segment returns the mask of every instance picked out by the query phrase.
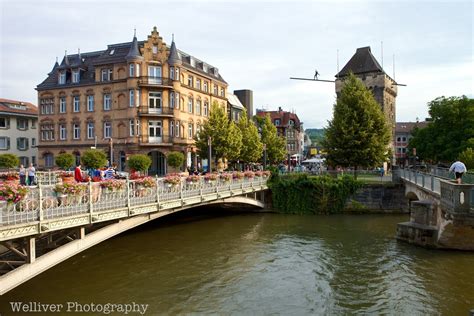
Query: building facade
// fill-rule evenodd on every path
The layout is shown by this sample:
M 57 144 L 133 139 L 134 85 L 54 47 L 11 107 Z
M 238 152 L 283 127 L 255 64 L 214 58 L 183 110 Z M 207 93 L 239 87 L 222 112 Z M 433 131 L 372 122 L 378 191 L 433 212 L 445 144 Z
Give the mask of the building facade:
M 37 88 L 40 107 L 39 120 L 40 135 L 39 146 L 39 164 L 48 168 L 54 167 L 54 157 L 61 152 L 71 152 L 79 159 L 82 152 L 94 146 L 107 152 L 111 161 L 121 170 L 125 169 L 127 157 L 133 154 L 140 153 L 149 155 L 153 162 L 149 173 L 162 175 L 166 173 L 166 153 L 170 151 L 179 151 L 185 153 L 188 165 L 195 165 L 199 161 L 193 138 L 209 115 L 210 109 L 214 104 L 227 108 L 227 83 L 219 73 L 218 68 L 177 49 L 174 40 L 168 47 L 155 27 L 144 41 L 138 41 L 135 35 L 132 42 L 108 45 L 106 50 L 94 52 L 65 55 L 60 65 L 56 63 L 46 79 Z
M 228 117 L 230 121 L 238 122 L 242 115 L 245 109 L 244 107 L 236 95 L 229 93 L 227 95 L 228 105 L 227 109 L 228 113 Z
M 397 85 L 396 81 L 387 75 L 371 52 L 370 47 L 363 47 L 357 49 L 355 53 L 348 62 L 336 76 L 335 85 L 336 94 L 339 96 L 341 90 L 343 86 L 343 80 L 351 72 L 364 83 L 365 86 L 373 93 L 375 100 L 379 103 L 387 121 L 390 125 L 392 134 L 392 141 L 390 145 L 392 149 L 394 148 L 395 134 Z
M 37 164 L 38 126 L 38 110 L 36 106 L 30 103 L 26 102 L 4 99 L 0 99 L 0 154 L 10 153 L 20 157 L 20 163 L 27 167 L 30 163 Z
M 395 150 L 396 164 L 400 166 L 405 166 L 409 164 L 408 157 L 411 156 L 408 152 L 408 148 L 409 141 L 412 137 L 412 133 L 415 128 L 423 128 L 427 126 L 429 122 L 424 121 L 424 122 L 396 122 L 395 141 Z M 412 153 L 413 156 L 416 156 L 416 153 Z
M 241 103 L 244 107 L 246 109 L 247 113 L 249 119 L 252 119 L 254 114 L 253 107 L 253 91 L 248 89 L 244 89 L 240 90 L 234 90 L 234 95 L 239 99 Z
M 278 135 L 284 137 L 286 141 L 287 151 L 291 156 L 296 155 L 297 158 L 302 154 L 303 148 L 301 139 L 301 135 L 303 132 L 303 124 L 295 113 L 285 111 L 284 112 L 280 106 L 278 111 L 268 111 L 257 109 L 256 115 L 259 117 L 264 117 L 268 114 L 274 126 L 276 126 Z

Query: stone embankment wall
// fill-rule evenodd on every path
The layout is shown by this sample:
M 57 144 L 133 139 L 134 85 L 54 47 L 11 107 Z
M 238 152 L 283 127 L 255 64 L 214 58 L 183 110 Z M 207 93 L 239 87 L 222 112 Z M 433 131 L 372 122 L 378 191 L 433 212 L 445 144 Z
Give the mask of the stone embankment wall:
M 356 213 L 409 213 L 408 201 L 405 196 L 405 191 L 403 185 L 397 184 L 366 184 L 353 195 L 346 205 L 345 212 Z

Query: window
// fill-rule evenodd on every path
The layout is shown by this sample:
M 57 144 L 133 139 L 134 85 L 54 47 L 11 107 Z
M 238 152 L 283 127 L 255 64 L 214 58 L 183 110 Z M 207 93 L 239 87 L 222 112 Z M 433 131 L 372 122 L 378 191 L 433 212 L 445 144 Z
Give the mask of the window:
M 208 92 L 208 82 L 206 81 L 204 81 L 203 87 L 205 92 Z
M 153 54 L 157 54 L 158 53 L 158 49 L 157 45 L 153 45 L 152 50 Z
M 36 156 L 32 156 L 31 159 L 31 163 L 34 165 L 36 165 Z
M 10 147 L 10 138 L 8 137 L 0 137 L 0 150 L 8 150 Z
M 161 113 L 162 107 L 162 96 L 161 92 L 149 92 L 149 100 L 148 98 L 149 111 L 155 113 Z
M 180 137 L 180 121 L 176 121 L 175 124 L 175 137 Z
M 136 64 L 136 67 L 135 76 L 138 77 L 140 76 L 140 64 Z
M 406 142 L 407 138 L 406 140 L 406 137 L 402 137 L 402 142 Z
M 28 149 L 28 138 L 20 137 L 22 138 L 17 138 L 17 149 L 23 151 Z
M 208 116 L 208 102 L 206 101 L 204 101 L 203 114 L 204 116 Z
M 141 91 L 139 88 L 137 91 L 136 102 L 136 106 L 139 107 L 141 102 Z
M 110 81 L 114 78 L 112 78 L 113 70 L 111 69 L 102 69 L 101 74 L 101 81 Z
M 104 110 L 110 110 L 111 108 L 111 95 L 109 94 L 104 94 L 103 104 L 104 108 Z
M 175 98 L 176 96 L 175 103 L 175 107 L 178 109 L 180 109 L 180 96 L 179 92 L 175 92 Z
M 32 138 L 32 142 L 31 143 L 32 147 L 35 147 L 36 145 L 36 138 Z
M 54 124 L 44 124 L 40 126 L 41 136 L 41 140 L 47 141 L 52 140 L 54 140 Z
M 80 81 L 80 71 L 78 70 L 74 70 L 72 73 L 72 83 L 79 83 Z
M 60 124 L 59 127 L 59 136 L 60 140 L 66 140 L 67 136 L 67 130 L 65 124 Z
M 32 119 L 31 122 L 31 127 L 32 129 L 36 129 L 36 119 Z
M 58 80 L 58 84 L 60 84 L 61 85 L 66 83 L 66 72 L 62 71 L 64 72 L 60 72 L 59 75 Z
M 276 126 L 280 126 L 280 119 L 275 119 L 274 122 L 275 127 Z
M 179 68 L 178 67 L 174 67 L 175 71 L 175 80 L 179 80 Z
M 133 90 L 129 90 L 129 107 L 134 107 L 135 105 L 135 91 Z
M 201 115 L 201 100 L 198 99 L 196 102 L 195 114 L 197 115 Z
M 397 142 L 400 142 L 401 141 L 401 137 L 397 137 Z
M 0 128 L 8 129 L 9 127 L 9 118 L 4 117 L 0 117 Z
M 214 95 L 218 95 L 218 86 L 216 85 L 214 85 Z
M 221 97 L 225 97 L 225 89 L 223 88 L 221 88 L 220 93 Z
M 174 92 L 170 92 L 169 99 L 169 106 L 170 108 L 174 108 L 175 104 L 175 94 Z
M 135 123 L 136 127 L 136 136 L 139 136 L 141 134 L 140 131 L 140 120 L 138 119 L 136 119 L 136 125 Z
M 87 98 L 87 111 L 91 112 L 94 111 L 94 95 L 88 95 Z
M 134 77 L 135 75 L 135 66 L 134 64 L 130 64 L 129 67 L 129 77 Z
M 153 84 L 161 84 L 162 82 L 162 70 L 161 66 L 148 66 L 148 83 Z
M 49 153 L 47 154 L 45 154 L 44 157 L 45 163 L 45 167 L 53 167 L 54 165 L 54 158 L 53 154 Z
M 294 121 L 293 120 L 289 120 L 289 124 L 290 126 L 294 126 Z
M 189 87 L 193 87 L 193 77 L 189 75 L 188 78 L 188 85 Z
M 188 139 L 192 139 L 193 137 L 193 123 L 188 123 Z
M 174 121 L 170 121 L 169 128 L 169 133 L 170 137 L 173 137 L 174 135 Z
M 130 136 L 135 136 L 135 121 L 134 119 L 130 119 L 129 122 L 129 132 Z
M 175 79 L 175 76 L 174 67 L 170 67 L 170 79 L 173 80 Z
M 162 133 L 162 121 L 150 121 L 148 122 L 149 132 L 149 136 L 150 140 L 159 141 L 161 141 Z
M 199 134 L 201 130 L 201 125 L 198 123 L 196 127 L 196 135 L 200 135 Z
M 198 79 L 196 81 L 196 89 L 199 89 L 200 91 L 201 87 L 201 81 L 202 80 Z
M 193 100 L 192 96 L 189 96 L 188 99 L 188 112 L 191 113 L 193 112 Z
M 112 129 L 111 122 L 104 122 L 104 138 L 111 138 L 112 136 Z
M 78 96 L 74 96 L 73 99 L 73 112 L 79 112 L 80 110 L 80 97 Z
M 61 97 L 59 101 L 60 109 L 59 108 L 60 113 L 66 113 L 66 99 L 65 97 Z
M 88 122 L 87 125 L 87 138 L 89 139 L 93 139 L 95 137 L 94 124 L 93 122 Z
M 22 164 L 24 166 L 29 166 L 29 158 L 24 156 L 20 156 L 19 159 L 20 160 L 20 164 Z
M 22 130 L 27 130 L 28 128 L 28 121 L 27 119 L 23 119 L 17 118 L 17 129 Z
M 46 98 L 40 100 L 40 104 L 41 114 L 51 114 L 53 113 L 54 105 L 54 98 Z
M 73 126 L 73 139 L 80 139 L 80 124 L 76 123 L 74 123 Z

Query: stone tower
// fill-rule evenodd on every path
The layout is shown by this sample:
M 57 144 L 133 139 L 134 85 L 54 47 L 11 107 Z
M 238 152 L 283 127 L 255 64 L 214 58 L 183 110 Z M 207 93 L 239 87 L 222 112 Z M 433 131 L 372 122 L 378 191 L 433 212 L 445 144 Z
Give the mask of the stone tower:
M 396 119 L 396 107 L 397 85 L 396 81 L 386 74 L 372 53 L 370 47 L 357 48 L 356 52 L 342 69 L 336 76 L 335 86 L 337 97 L 342 89 L 344 77 L 348 76 L 351 71 L 355 76 L 361 80 L 368 89 L 372 91 L 376 101 L 380 104 L 382 110 L 388 122 L 390 123 L 392 131 L 392 139 L 391 146 L 393 154 L 395 155 L 393 150 L 394 146 Z

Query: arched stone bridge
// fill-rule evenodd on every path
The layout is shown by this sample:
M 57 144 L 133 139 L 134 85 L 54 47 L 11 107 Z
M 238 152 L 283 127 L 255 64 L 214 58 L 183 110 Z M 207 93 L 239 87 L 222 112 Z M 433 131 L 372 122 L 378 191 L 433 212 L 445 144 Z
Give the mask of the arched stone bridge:
M 0 243 L 3 247 L 0 262 L 0 295 L 57 264 L 97 244 L 123 232 L 160 217 L 186 209 L 215 203 L 238 204 L 249 204 L 263 209 L 265 202 L 265 192 L 268 188 L 266 177 L 226 180 L 220 179 L 206 182 L 202 178 L 196 183 L 186 182 L 184 178 L 174 185 L 165 183 L 163 179 L 153 179 L 149 182 L 124 180 L 117 182 L 116 188 L 105 187 L 98 183 L 84 184 L 83 191 L 75 194 L 58 194 L 56 185 L 48 185 L 31 188 L 26 197 L 15 205 L 3 203 L 0 206 Z
M 465 250 L 474 250 L 474 184 L 458 184 L 448 178 L 448 173 L 444 170 L 433 169 L 431 173 L 405 169 L 394 171 L 394 179 L 398 178 L 405 186 L 405 194 L 410 202 L 410 221 L 397 225 L 397 239 L 428 247 Z

